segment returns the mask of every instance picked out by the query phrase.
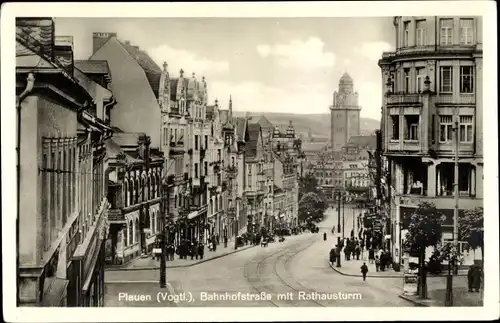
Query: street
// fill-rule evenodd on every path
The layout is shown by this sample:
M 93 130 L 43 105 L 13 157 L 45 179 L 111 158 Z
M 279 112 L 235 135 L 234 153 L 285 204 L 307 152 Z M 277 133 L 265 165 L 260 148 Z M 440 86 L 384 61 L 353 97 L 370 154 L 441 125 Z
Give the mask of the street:
M 157 292 L 167 292 L 158 288 L 159 270 L 116 271 L 106 272 L 106 305 L 119 306 L 149 306 L 153 303 L 157 306 L 204 307 L 267 307 L 308 306 L 312 307 L 359 306 L 410 306 L 414 305 L 398 297 L 401 286 L 401 279 L 395 278 L 371 279 L 364 281 L 359 277 L 349 277 L 338 274 L 328 265 L 328 253 L 333 243 L 331 232 L 331 226 L 336 219 L 335 212 L 328 210 L 317 234 L 305 233 L 300 235 L 287 237 L 284 243 L 271 243 L 267 248 L 259 246 L 191 267 L 167 269 L 167 280 L 177 295 L 186 297 L 186 301 L 157 302 L 156 297 Z M 118 300 L 119 293 L 140 294 L 145 291 L 152 296 L 152 302 Z M 327 232 L 328 240 L 323 242 L 323 232 Z M 352 229 L 352 218 L 351 225 L 345 228 Z

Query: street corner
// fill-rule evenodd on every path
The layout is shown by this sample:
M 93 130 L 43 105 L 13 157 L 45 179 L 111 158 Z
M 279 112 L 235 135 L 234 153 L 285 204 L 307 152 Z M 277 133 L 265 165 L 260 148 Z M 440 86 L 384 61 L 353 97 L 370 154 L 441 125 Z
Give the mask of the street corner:
M 429 307 L 433 305 L 433 301 L 429 299 L 424 300 L 412 295 L 400 294 L 398 297 L 409 302 L 416 306 L 421 307 Z

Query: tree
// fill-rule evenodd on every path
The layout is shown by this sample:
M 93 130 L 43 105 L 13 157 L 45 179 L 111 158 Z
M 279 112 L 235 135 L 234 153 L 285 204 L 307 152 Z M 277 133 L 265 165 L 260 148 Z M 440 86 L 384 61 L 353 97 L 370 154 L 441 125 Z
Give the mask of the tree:
M 314 193 L 318 193 L 318 182 L 315 176 L 314 175 L 309 173 L 299 179 L 299 201 L 306 194 L 310 192 Z
M 483 207 L 478 207 L 473 209 L 465 210 L 463 215 L 458 222 L 458 226 L 459 236 L 463 240 L 465 240 L 474 251 L 474 253 L 477 248 L 481 248 L 482 259 L 484 262 L 484 228 Z
M 426 279 L 425 256 L 425 251 L 427 247 L 432 246 L 436 247 L 440 241 L 442 233 L 441 226 L 445 216 L 431 203 L 423 202 L 420 203 L 411 216 L 411 219 L 405 239 L 403 247 L 405 251 L 410 253 L 410 255 L 418 255 L 419 259 L 419 270 L 420 278 L 418 284 L 418 290 L 421 298 L 426 298 L 427 294 Z
M 299 221 L 306 221 L 310 220 L 311 221 L 318 222 L 319 218 L 323 216 L 324 212 L 326 209 L 326 204 L 323 200 L 317 193 L 309 192 L 303 196 L 299 202 Z

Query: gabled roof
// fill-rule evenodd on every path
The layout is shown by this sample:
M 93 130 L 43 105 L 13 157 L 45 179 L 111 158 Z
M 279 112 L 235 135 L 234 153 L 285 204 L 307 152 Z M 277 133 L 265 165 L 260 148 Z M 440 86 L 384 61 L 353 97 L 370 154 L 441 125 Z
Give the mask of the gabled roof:
M 137 47 L 126 43 L 120 42 L 120 43 L 138 63 L 145 73 L 152 90 L 158 100 L 159 97 L 159 86 L 162 70 L 151 58 L 145 51 L 141 50 Z
M 274 127 L 274 125 L 263 115 L 258 119 L 257 119 L 256 123 L 260 124 L 261 128 L 264 130 L 273 129 Z

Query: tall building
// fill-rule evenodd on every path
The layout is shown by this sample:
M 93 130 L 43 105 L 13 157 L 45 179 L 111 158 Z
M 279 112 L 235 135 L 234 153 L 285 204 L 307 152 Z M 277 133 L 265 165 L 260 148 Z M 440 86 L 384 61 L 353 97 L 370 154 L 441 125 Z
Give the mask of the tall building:
M 459 202 L 459 216 L 465 210 L 483 205 L 483 146 L 482 113 L 482 17 L 413 17 L 399 16 L 394 18 L 396 52 L 385 52 L 379 62 L 385 87 L 382 111 L 382 147 L 389 164 L 388 186 L 391 192 L 389 230 L 394 260 L 399 263 L 401 252 L 401 243 L 409 224 L 412 211 L 422 201 L 432 202 L 446 217 L 443 226 L 443 242 L 452 241 L 454 218 L 454 169 L 455 153 L 458 146 L 459 173 L 458 178 Z M 460 242 L 461 252 L 466 243 Z
M 18 242 L 18 306 L 102 306 L 104 298 L 104 254 L 109 204 L 106 198 L 106 174 L 108 160 L 103 142 L 113 133 L 106 123 L 104 109 L 113 105 L 113 94 L 106 86 L 93 80 L 74 65 L 72 37 L 66 36 L 61 39 L 54 36 L 54 21 L 50 18 L 17 18 L 16 24 L 16 104 L 18 111 L 18 202 L 19 221 Z
M 345 72 L 340 79 L 338 92 L 335 90 L 333 97 L 333 104 L 330 108 L 331 112 L 331 133 L 330 137 L 331 143 L 331 148 L 335 151 L 340 151 L 342 148 L 348 141 L 351 136 L 358 136 L 360 133 L 360 114 L 361 108 L 358 104 L 358 93 L 354 91 L 354 86 L 352 78 Z

